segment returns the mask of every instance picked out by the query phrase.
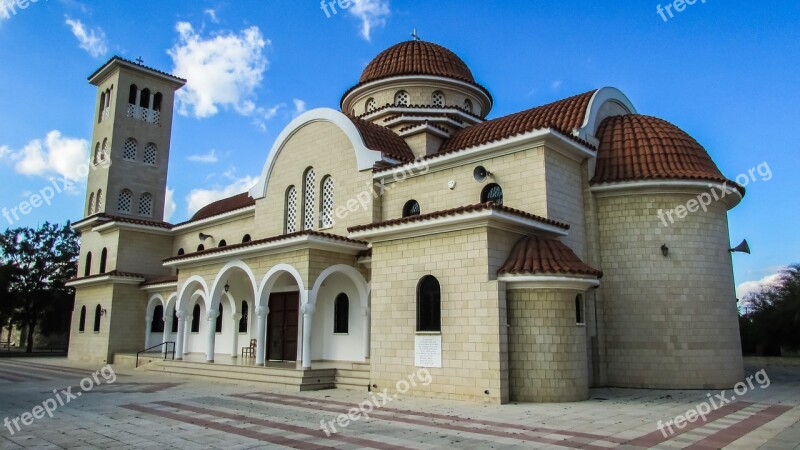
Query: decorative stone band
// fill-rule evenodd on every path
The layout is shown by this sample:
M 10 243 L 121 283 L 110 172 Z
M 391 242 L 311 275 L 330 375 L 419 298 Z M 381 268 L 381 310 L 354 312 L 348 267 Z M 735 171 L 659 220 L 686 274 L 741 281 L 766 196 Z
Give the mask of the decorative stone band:
M 505 282 L 507 289 L 515 290 L 530 289 L 557 289 L 583 291 L 600 286 L 600 282 L 596 277 L 572 275 L 568 276 L 544 275 L 525 275 L 503 274 L 498 277 L 498 281 Z
M 698 194 L 707 193 L 716 194 L 715 199 L 723 201 L 729 210 L 739 204 L 743 198 L 745 192 L 744 187 L 730 180 L 725 182 L 694 180 L 662 179 L 650 180 L 630 181 L 596 184 L 589 189 L 598 197 L 607 196 L 634 195 L 639 194 Z
M 116 271 L 113 271 L 102 274 L 98 274 L 80 278 L 74 278 L 65 283 L 65 287 L 74 287 L 98 284 L 108 283 L 108 282 L 120 284 L 133 284 L 138 285 L 145 281 L 146 276 L 141 274 Z

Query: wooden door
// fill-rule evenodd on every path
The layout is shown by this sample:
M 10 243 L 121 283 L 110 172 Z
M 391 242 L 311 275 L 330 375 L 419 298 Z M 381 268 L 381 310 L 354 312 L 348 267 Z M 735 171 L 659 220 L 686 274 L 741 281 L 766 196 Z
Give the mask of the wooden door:
M 267 360 L 296 361 L 297 353 L 299 306 L 299 292 L 291 293 L 275 293 L 270 295 L 269 304 L 267 346 Z

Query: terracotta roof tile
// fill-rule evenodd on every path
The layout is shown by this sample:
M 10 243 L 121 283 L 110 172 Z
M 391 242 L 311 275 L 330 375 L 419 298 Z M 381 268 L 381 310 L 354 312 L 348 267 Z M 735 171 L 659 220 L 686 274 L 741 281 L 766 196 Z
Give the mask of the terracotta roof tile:
M 141 285 L 143 286 L 160 284 L 165 283 L 170 283 L 178 281 L 178 275 L 169 275 L 165 276 L 156 276 L 148 277 Z
M 389 129 L 365 120 L 352 116 L 348 115 L 348 117 L 354 124 L 359 131 L 367 147 L 372 150 L 379 151 L 392 158 L 405 162 L 413 161 L 415 157 L 412 151 L 405 140 Z
M 570 226 L 564 223 L 556 221 L 515 209 L 498 205 L 492 202 L 464 206 L 425 214 L 394 219 L 375 223 L 349 227 L 348 231 L 352 233 L 402 224 L 418 222 L 444 217 L 486 210 L 494 210 L 513 214 L 521 217 L 568 230 Z
M 69 280 L 69 282 L 88 280 L 106 277 L 133 278 L 137 278 L 146 279 L 146 275 L 137 273 L 126 272 L 115 270 L 106 272 L 83 277 L 75 277 Z
M 579 95 L 524 111 L 487 121 L 480 124 L 473 125 L 457 132 L 453 137 L 443 143 L 439 153 L 446 153 L 486 144 L 529 132 L 539 129 L 551 128 L 571 137 L 572 131 L 580 127 L 584 121 L 590 101 L 596 91 L 591 91 Z
M 113 221 L 138 225 L 150 226 L 167 229 L 171 229 L 173 225 L 167 222 L 133 217 L 106 214 L 101 212 L 75 222 L 72 226 L 75 226 L 94 218 L 100 219 L 104 219 L 105 222 Z
M 671 123 L 658 118 L 640 115 L 626 115 L 607 118 L 599 126 L 597 136 L 600 141 L 593 184 L 611 182 L 662 179 L 691 179 L 723 182 L 727 181 L 703 147 L 689 135 Z
M 246 192 L 213 202 L 197 211 L 192 217 L 189 222 L 197 221 L 240 209 L 255 205 L 255 200 Z
M 128 60 L 124 58 L 117 56 L 113 56 L 104 64 L 92 74 L 87 78 L 90 80 L 96 75 L 102 71 L 107 66 L 115 61 L 119 61 L 140 67 L 140 68 L 148 70 L 170 78 L 182 84 L 186 84 L 187 80 L 173 75 L 169 73 L 158 70 L 133 61 Z
M 517 274 L 566 274 L 595 276 L 601 278 L 603 273 L 582 262 L 570 248 L 557 239 L 546 239 L 535 236 L 528 236 L 520 240 L 514 247 L 504 265 L 499 269 L 498 273 Z

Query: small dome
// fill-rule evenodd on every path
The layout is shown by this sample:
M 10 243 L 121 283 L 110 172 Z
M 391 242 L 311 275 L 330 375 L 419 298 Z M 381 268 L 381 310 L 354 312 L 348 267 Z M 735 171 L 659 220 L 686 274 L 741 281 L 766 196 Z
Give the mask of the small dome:
M 255 200 L 249 196 L 249 193 L 245 192 L 234 196 L 215 201 L 205 206 L 196 212 L 189 221 L 195 221 L 204 219 L 251 206 L 255 204 Z
M 369 63 L 363 72 L 359 80 L 359 84 L 389 77 L 407 75 L 426 75 L 447 77 L 476 84 L 473 76 L 467 65 L 453 52 L 439 45 L 428 42 L 413 40 L 397 44 L 382 52 Z
M 592 184 L 602 183 L 641 180 L 670 179 L 701 180 L 724 182 L 728 181 L 720 171 L 702 146 L 688 134 L 669 122 L 654 117 L 633 114 L 606 118 L 601 124 L 596 135 L 600 142 L 597 154 L 597 163 Z

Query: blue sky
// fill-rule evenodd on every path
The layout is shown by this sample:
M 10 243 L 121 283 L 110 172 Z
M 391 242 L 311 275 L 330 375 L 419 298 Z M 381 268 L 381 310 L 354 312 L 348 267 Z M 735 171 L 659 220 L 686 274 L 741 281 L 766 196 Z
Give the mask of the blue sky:
M 82 215 L 84 183 L 75 168 L 87 159 L 95 96 L 85 77 L 115 54 L 190 78 L 174 121 L 169 179 L 171 222 L 186 220 L 203 203 L 242 191 L 258 176 L 277 133 L 299 112 L 318 107 L 337 107 L 341 94 L 356 82 L 363 67 L 380 51 L 407 38 L 414 27 L 422 38 L 449 47 L 466 61 L 480 83 L 488 87 L 496 100 L 492 118 L 604 86 L 616 86 L 628 95 L 641 113 L 661 117 L 683 128 L 705 146 L 723 172 L 731 179 L 766 162 L 773 176 L 767 180 L 757 174 L 743 203 L 729 213 L 732 244 L 748 238 L 754 254 L 734 256 L 736 283 L 746 289 L 786 265 L 800 262 L 800 242 L 795 233 L 800 217 L 796 191 L 800 149 L 796 137 L 800 116 L 800 4 L 789 1 L 698 1 L 665 21 L 656 10 L 670 1 L 452 1 L 358 0 L 346 9 L 326 14 L 316 0 L 272 1 L 145 1 L 81 2 L 77 0 L 39 0 L 11 13 L 7 5 L 18 0 L 0 0 L 0 37 L 0 175 L 4 179 L 0 206 L 11 209 L 52 183 L 72 182 L 63 194 L 14 221 L 13 225 L 35 226 L 45 221 L 77 220 Z M 197 61 L 217 61 L 216 73 Z

